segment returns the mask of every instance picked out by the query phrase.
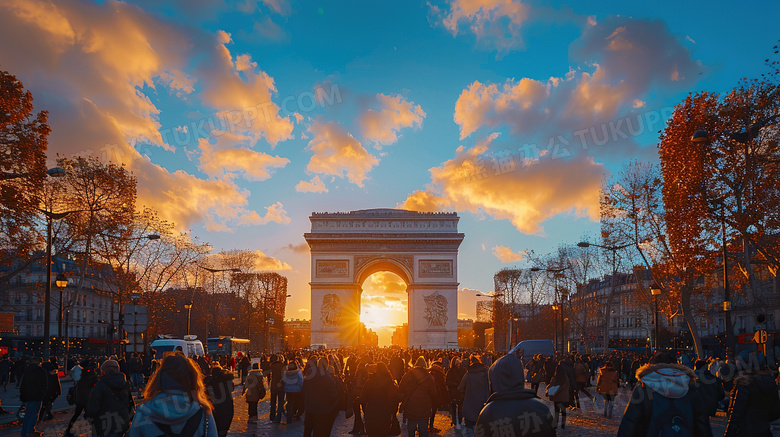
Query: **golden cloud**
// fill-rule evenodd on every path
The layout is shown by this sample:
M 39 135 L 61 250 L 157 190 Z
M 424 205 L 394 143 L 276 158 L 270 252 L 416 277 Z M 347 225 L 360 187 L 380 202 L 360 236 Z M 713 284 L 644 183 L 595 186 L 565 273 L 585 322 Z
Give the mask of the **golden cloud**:
M 296 186 L 295 188 L 297 192 L 329 192 L 323 181 L 316 175 L 309 181 L 305 181 L 301 180 Z
M 515 263 L 521 261 L 525 256 L 528 253 L 524 251 L 519 252 L 515 252 L 510 248 L 502 245 L 498 245 L 493 248 L 493 254 L 503 263 Z
M 307 147 L 315 153 L 307 165 L 307 170 L 313 173 L 344 177 L 361 188 L 369 171 L 378 164 L 379 160 L 373 156 L 350 134 L 333 121 L 326 124 L 316 120 L 309 129 L 314 136 Z
M 365 139 L 382 145 L 389 145 L 395 143 L 398 139 L 397 133 L 401 129 L 407 127 L 420 127 L 426 115 L 420 106 L 405 100 L 399 95 L 385 95 L 380 93 L 376 96 L 380 110 L 369 109 L 360 116 L 359 122 Z
M 234 173 L 242 173 L 245 179 L 253 181 L 262 181 L 271 178 L 271 168 L 283 168 L 289 163 L 289 159 L 276 156 L 272 156 L 262 152 L 258 152 L 245 147 L 225 149 L 217 149 L 209 143 L 207 139 L 201 138 L 199 142 L 200 154 L 200 169 L 209 176 L 216 177 L 224 176 L 229 177 Z
M 513 0 L 450 0 L 449 5 L 449 10 L 442 19 L 443 26 L 451 32 L 454 36 L 463 30 L 474 33 L 478 41 L 486 45 L 494 46 L 500 50 L 521 49 L 523 45 L 520 34 L 521 25 L 528 17 L 531 8 L 526 4 Z M 433 12 L 440 12 L 437 7 Z

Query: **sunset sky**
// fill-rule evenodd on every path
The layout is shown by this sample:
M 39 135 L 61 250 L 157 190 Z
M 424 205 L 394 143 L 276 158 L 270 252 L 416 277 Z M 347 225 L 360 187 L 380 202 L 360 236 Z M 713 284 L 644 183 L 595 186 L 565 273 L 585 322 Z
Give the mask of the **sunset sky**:
M 600 184 L 630 159 L 657 161 L 657 136 L 674 105 L 692 91 L 724 92 L 734 87 L 741 77 L 760 77 L 779 37 L 780 2 L 764 2 L 748 7 L 731 2 L 630 1 L 524 2 L 505 0 L 355 1 L 242 0 L 222 2 L 202 0 L 156 1 L 0 0 L 0 68 L 16 75 L 33 94 L 36 110 L 50 111 L 49 156 L 93 155 L 127 165 L 139 179 L 139 205 L 148 205 L 218 249 L 252 249 L 268 255 L 263 268 L 275 269 L 290 279 L 288 318 L 309 318 L 310 259 L 303 234 L 310 229 L 308 217 L 312 211 L 331 212 L 381 207 L 457 211 L 465 238 L 459 255 L 460 314 L 474 318 L 476 291 L 491 291 L 493 273 L 507 266 L 525 267 L 524 250 L 543 253 L 598 233 L 598 192 Z M 405 286 L 378 274 L 371 279 L 367 313 L 401 324 Z

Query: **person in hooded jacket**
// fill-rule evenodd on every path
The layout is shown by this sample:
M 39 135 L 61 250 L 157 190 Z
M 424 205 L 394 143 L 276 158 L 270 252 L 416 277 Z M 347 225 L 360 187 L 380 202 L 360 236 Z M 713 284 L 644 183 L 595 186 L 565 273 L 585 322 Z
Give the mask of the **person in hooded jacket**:
M 566 424 L 566 411 L 568 406 L 572 403 L 576 389 L 576 385 L 573 366 L 569 360 L 565 359 L 560 361 L 555 370 L 548 389 L 548 397 L 554 404 L 554 422 L 556 426 L 560 423 L 562 429 L 564 429 Z M 554 394 L 550 394 L 549 388 L 558 386 L 557 390 Z
M 774 434 L 770 430 L 770 422 L 780 418 L 780 399 L 778 399 L 778 388 L 771 373 L 765 370 L 765 366 L 760 366 L 755 362 L 749 363 L 745 356 L 737 356 L 737 367 L 742 372 L 734 379 L 728 410 L 729 418 L 724 437 L 770 437 Z
M 228 369 L 223 368 L 218 364 L 214 364 L 211 369 L 211 375 L 204 381 L 208 394 L 213 406 L 213 414 L 215 423 L 219 437 L 225 437 L 231 425 L 234 413 L 234 406 L 232 394 L 234 387 L 233 380 L 234 374 Z
M 190 437 L 217 437 L 217 430 L 212 411 L 212 404 L 208 398 L 199 366 L 192 360 L 185 357 L 180 351 L 165 357 L 147 383 L 144 392 L 144 402 L 140 404 L 135 415 L 127 437 L 153 437 L 183 435 Z
M 422 437 L 428 437 L 428 430 L 427 426 L 431 410 L 437 396 L 435 382 L 427 369 L 427 362 L 424 356 L 419 356 L 415 362 L 415 367 L 405 373 L 400 383 L 399 387 L 403 395 L 403 414 L 404 418 L 407 422 L 407 431 L 409 437 L 414 437 L 416 431 Z
M 654 355 L 649 363 L 639 368 L 636 374 L 638 383 L 632 392 L 631 398 L 626 408 L 617 433 L 617 437 L 656 436 L 668 429 L 675 428 L 680 436 L 711 437 L 712 432 L 707 414 L 698 398 L 694 384 L 695 374 L 690 368 L 678 364 L 670 353 L 661 352 Z
M 490 395 L 490 389 L 488 373 L 487 369 L 479 357 L 475 355 L 470 355 L 470 364 L 467 369 L 467 372 L 462 379 L 458 389 L 464 393 L 463 415 L 465 423 L 464 436 L 470 436 L 474 434 L 474 427 L 477 421 L 479 414 Z
M 725 396 L 725 391 L 723 387 L 723 382 L 711 373 L 707 367 L 706 361 L 699 359 L 694 364 L 696 379 L 696 383 L 699 395 L 707 413 L 711 417 L 716 416 L 718 406 Z
M 597 382 L 596 392 L 604 397 L 604 406 L 603 417 L 611 417 L 615 398 L 617 396 L 619 389 L 619 378 L 618 373 L 613 364 L 612 361 L 607 360 L 604 365 L 600 370 Z
M 37 422 L 39 412 L 47 391 L 48 379 L 48 375 L 46 371 L 40 364 L 42 361 L 40 357 L 33 357 L 29 365 L 25 364 L 24 371 L 22 375 L 18 377 L 20 400 L 25 408 L 26 413 L 23 420 L 21 433 L 22 437 L 29 435 L 40 435 L 43 433 L 36 430 L 35 426 Z
M 446 408 L 449 404 L 449 400 L 447 388 L 446 377 L 441 361 L 434 361 L 430 366 L 429 371 L 434 380 L 436 387 L 437 396 L 433 401 L 429 422 L 428 429 L 430 433 L 438 433 L 439 430 L 434 427 L 435 416 L 439 408 Z
M 120 367 L 117 361 L 108 359 L 101 366 L 102 376 L 95 384 L 89 395 L 84 415 L 91 421 L 96 436 L 122 436 L 127 432 L 130 426 L 135 406 L 129 383 L 124 374 L 120 372 Z
M 451 360 L 451 367 L 446 376 L 446 383 L 450 401 L 451 425 L 460 430 L 460 423 L 463 417 L 463 410 L 464 394 L 458 388 L 463 377 L 467 372 L 466 368 L 460 358 L 456 356 Z
M 286 422 L 289 423 L 299 420 L 303 412 L 302 397 L 303 374 L 295 361 L 290 361 L 282 377 L 287 402 L 285 407 L 286 417 Z
M 335 380 L 328 372 L 329 363 L 325 357 L 317 359 L 314 355 L 309 358 L 304 374 L 303 392 L 304 400 L 304 437 L 329 437 L 331 432 L 333 411 L 336 410 L 339 396 Z
M 556 430 L 553 426 L 553 417 L 548 407 L 536 394 L 533 390 L 524 388 L 523 371 L 522 361 L 517 356 L 510 354 L 499 358 L 489 370 L 490 389 L 492 393 L 478 416 L 475 427 L 475 434 L 487 437 L 500 437 L 508 434 L 505 429 L 499 432 L 497 428 L 490 424 L 501 423 L 511 423 L 515 437 L 533 436 L 538 437 L 556 437 Z
M 73 437 L 74 435 L 71 431 L 72 427 L 78 419 L 81 414 L 85 411 L 91 391 L 98 380 L 98 375 L 93 363 L 86 361 L 81 363 L 81 373 L 79 381 L 75 385 L 75 405 L 74 412 L 65 430 L 65 437 Z
M 364 430 L 364 424 L 362 412 L 362 406 L 359 397 L 368 378 L 368 373 L 365 361 L 361 360 L 352 371 L 354 372 L 350 385 L 349 394 L 349 401 L 351 401 L 353 405 L 354 420 L 352 429 L 349 434 L 363 434 Z
M 243 394 L 245 394 L 245 399 L 248 405 L 248 423 L 256 423 L 258 416 L 258 404 L 266 395 L 266 390 L 262 371 L 258 363 L 252 363 L 252 369 L 248 374 L 244 384 L 243 385 Z
M 391 435 L 390 430 L 393 421 L 397 421 L 396 414 L 401 397 L 401 393 L 385 363 L 381 362 L 376 365 L 376 370 L 368 378 L 359 397 L 360 403 L 364 406 L 365 416 L 365 433 L 370 437 L 386 437 Z

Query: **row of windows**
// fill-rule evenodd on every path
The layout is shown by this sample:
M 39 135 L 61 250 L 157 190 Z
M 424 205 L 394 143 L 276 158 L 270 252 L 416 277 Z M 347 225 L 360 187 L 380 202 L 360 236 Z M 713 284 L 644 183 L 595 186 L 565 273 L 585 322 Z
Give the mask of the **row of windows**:
M 105 337 L 107 334 L 107 330 L 105 326 L 69 326 L 68 331 L 69 337 Z M 43 336 L 43 325 L 19 325 L 19 335 L 24 336 Z M 56 335 L 56 332 L 52 334 Z

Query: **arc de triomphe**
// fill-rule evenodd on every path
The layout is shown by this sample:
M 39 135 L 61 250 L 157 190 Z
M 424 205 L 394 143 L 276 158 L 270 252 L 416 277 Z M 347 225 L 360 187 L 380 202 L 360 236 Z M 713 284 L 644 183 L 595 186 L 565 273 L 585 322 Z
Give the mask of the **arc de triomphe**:
M 314 213 L 310 216 L 311 232 L 303 234 L 311 250 L 311 343 L 338 347 L 358 344 L 361 287 L 366 278 L 376 272 L 387 271 L 397 274 L 407 283 L 409 346 L 433 349 L 457 348 L 457 289 L 457 261 L 458 249 L 465 235 L 456 230 L 459 218 L 456 213 L 424 213 L 394 209 L 371 209 L 339 213 Z

